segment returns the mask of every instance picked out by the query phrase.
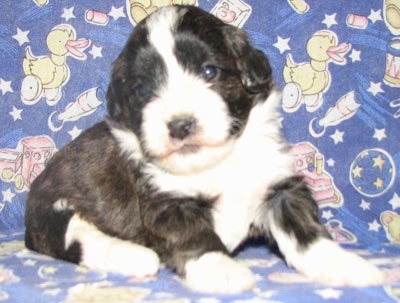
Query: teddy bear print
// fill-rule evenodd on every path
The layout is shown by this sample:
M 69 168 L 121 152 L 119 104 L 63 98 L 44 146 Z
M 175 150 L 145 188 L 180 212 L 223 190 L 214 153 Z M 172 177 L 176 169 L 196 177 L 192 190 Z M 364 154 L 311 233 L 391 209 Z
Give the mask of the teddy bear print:
M 392 242 L 396 243 L 400 243 L 400 215 L 392 211 L 383 211 L 385 212 L 381 213 L 380 219 L 384 227 L 387 234 L 387 238 Z

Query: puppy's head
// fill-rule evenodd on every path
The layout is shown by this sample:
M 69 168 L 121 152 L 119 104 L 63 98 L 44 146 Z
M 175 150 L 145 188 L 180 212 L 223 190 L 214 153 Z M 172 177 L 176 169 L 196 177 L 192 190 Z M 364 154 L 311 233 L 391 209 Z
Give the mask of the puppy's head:
M 120 56 L 116 60 L 108 93 L 108 109 L 111 120 L 124 129 L 133 132 L 138 139 L 141 154 L 161 168 L 175 174 L 192 174 L 210 168 L 217 164 L 232 151 L 246 124 L 251 109 L 258 102 L 263 102 L 272 88 L 271 70 L 266 57 L 250 45 L 244 32 L 232 26 L 225 24 L 215 17 L 193 6 L 172 6 L 161 8 L 137 25 Z

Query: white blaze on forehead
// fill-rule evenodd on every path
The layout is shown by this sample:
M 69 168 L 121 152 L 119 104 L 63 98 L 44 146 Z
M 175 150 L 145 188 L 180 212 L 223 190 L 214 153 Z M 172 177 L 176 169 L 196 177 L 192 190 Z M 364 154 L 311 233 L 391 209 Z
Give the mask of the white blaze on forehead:
M 203 130 L 206 134 L 211 123 L 215 123 L 223 121 L 225 125 L 213 129 L 214 133 L 222 132 L 223 134 L 218 135 L 218 141 L 226 138 L 229 130 L 229 121 L 227 121 L 228 110 L 225 103 L 220 95 L 216 92 L 210 89 L 210 84 L 205 81 L 197 75 L 197 71 L 191 71 L 184 68 L 178 60 L 174 52 L 175 46 L 175 37 L 177 24 L 185 12 L 185 10 L 179 10 L 173 7 L 163 7 L 154 14 L 149 17 L 147 21 L 147 27 L 149 34 L 149 41 L 161 57 L 167 69 L 167 80 L 158 92 L 158 98 L 154 99 L 152 103 L 146 106 L 144 112 L 145 122 L 149 121 L 146 116 L 146 112 L 151 112 L 152 117 L 158 116 L 158 123 L 168 123 L 171 119 L 181 116 L 194 116 L 202 126 Z M 206 124 L 208 125 L 204 125 L 206 120 L 212 120 Z
M 174 48 L 175 44 L 173 32 L 179 18 L 180 18 L 180 14 L 178 13 L 177 9 L 170 7 L 165 7 L 158 10 L 155 14 L 151 15 L 147 21 L 147 26 L 149 33 L 149 41 L 154 47 L 163 59 L 163 60 L 167 67 L 169 78 L 174 77 L 173 73 L 176 71 L 179 65 L 174 54 Z

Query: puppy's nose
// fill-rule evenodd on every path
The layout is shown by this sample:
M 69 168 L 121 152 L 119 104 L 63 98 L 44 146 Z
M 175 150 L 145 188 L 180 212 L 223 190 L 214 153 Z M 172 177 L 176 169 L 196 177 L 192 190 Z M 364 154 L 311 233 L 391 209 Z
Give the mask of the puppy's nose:
M 195 119 L 191 118 L 175 118 L 167 124 L 169 130 L 169 134 L 171 138 L 182 140 L 192 134 L 196 131 L 196 123 Z

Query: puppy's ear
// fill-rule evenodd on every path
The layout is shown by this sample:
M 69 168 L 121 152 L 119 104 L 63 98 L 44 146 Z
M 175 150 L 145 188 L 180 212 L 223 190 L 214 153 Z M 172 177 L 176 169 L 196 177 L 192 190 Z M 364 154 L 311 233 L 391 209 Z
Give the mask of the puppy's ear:
M 107 106 L 107 110 L 110 117 L 114 120 L 118 121 L 121 114 L 121 110 L 120 106 L 117 101 L 118 95 L 118 91 L 115 86 L 115 82 L 114 84 L 112 80 L 108 87 L 107 96 L 107 101 L 108 99 Z
M 115 61 L 112 73 L 110 82 L 107 93 L 107 110 L 110 117 L 112 119 L 115 121 L 120 121 L 122 117 L 123 112 L 122 108 L 121 108 L 124 96 L 123 95 L 124 92 L 123 87 L 123 83 L 125 78 L 124 73 L 125 75 L 124 69 L 125 69 L 121 61 L 122 61 L 121 56 Z
M 237 65 L 241 73 L 242 82 L 246 89 L 252 93 L 267 93 L 271 90 L 273 85 L 272 72 L 268 59 L 263 52 L 252 47 L 244 31 L 232 26 L 228 25 L 225 28 L 225 37 L 227 37 L 226 42 L 237 59 Z
M 250 92 L 255 93 L 269 92 L 273 86 L 272 73 L 271 68 L 269 62 L 267 58 L 262 51 L 252 48 L 254 47 L 249 46 L 246 51 L 246 47 L 244 48 L 242 57 L 241 61 L 242 67 L 242 74 L 241 78 L 243 84 Z

